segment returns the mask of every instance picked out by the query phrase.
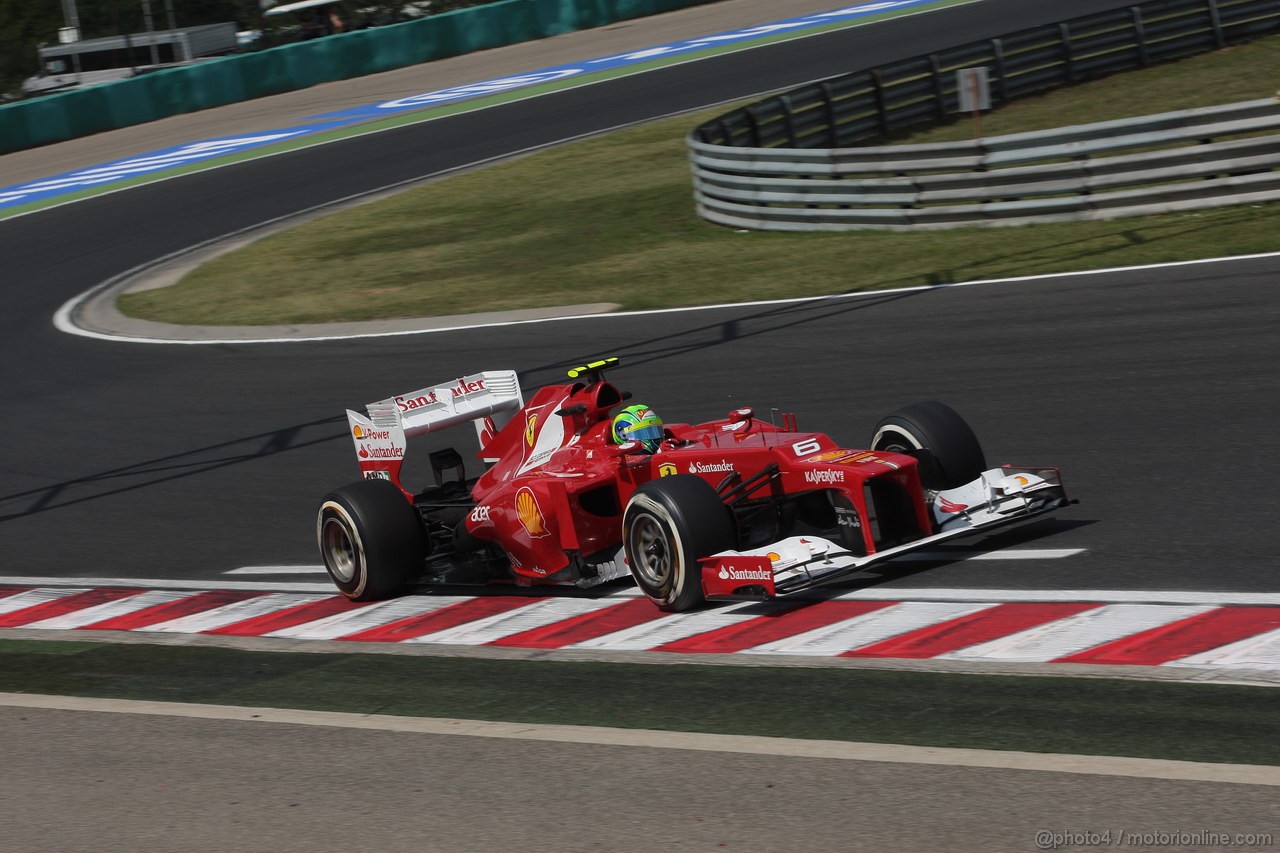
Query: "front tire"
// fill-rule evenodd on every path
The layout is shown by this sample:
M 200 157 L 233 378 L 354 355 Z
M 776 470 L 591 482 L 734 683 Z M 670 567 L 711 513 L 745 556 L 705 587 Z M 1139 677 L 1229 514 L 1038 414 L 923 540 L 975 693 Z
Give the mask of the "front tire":
M 694 608 L 704 602 L 699 559 L 736 546 L 736 529 L 732 515 L 711 485 L 695 475 L 675 475 L 650 481 L 639 488 L 629 501 L 623 517 L 623 544 L 629 568 L 639 588 L 662 611 L 683 612 Z
M 426 556 L 425 535 L 417 512 L 396 486 L 385 480 L 363 480 L 335 490 L 323 498 L 317 520 L 317 539 L 327 572 L 341 593 L 354 601 L 373 601 L 398 596 L 422 573 Z
M 932 401 L 908 405 L 880 421 L 873 436 L 871 449 L 912 455 L 917 459 L 922 483 L 925 488 L 936 490 L 955 488 L 977 479 L 987 468 L 983 451 L 973 431 L 960 415 L 943 403 Z

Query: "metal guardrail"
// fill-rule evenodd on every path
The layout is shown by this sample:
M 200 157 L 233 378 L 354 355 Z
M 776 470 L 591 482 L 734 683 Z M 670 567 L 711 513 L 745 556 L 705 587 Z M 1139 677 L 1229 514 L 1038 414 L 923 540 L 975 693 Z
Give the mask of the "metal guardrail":
M 727 148 L 690 140 L 699 212 L 705 219 L 731 227 L 776 230 L 910 229 L 1060 221 L 1140 215 L 1227 204 L 1280 199 L 1280 103 L 1262 100 L 1042 131 L 950 143 L 815 150 Z
M 1280 129 L 1274 102 L 1261 101 L 960 143 L 852 148 L 858 142 L 887 140 L 912 128 L 932 124 L 957 111 L 956 69 L 987 66 L 995 103 L 1280 32 L 1280 4 L 1274 0 L 1159 0 L 975 43 L 805 86 L 714 119 L 693 130 L 688 139 L 699 211 L 706 219 L 730 226 L 784 230 L 945 227 L 1120 216 L 1274 198 L 1280 183 L 1274 160 L 1280 138 L 1232 139 Z M 1078 161 L 1125 149 L 1142 153 Z M 1197 144 L 1170 150 L 1170 146 L 1189 140 Z

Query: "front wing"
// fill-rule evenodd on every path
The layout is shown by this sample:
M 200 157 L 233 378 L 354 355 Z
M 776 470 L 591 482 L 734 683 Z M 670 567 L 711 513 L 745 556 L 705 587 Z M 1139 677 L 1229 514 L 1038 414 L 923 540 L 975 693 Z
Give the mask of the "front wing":
M 914 541 L 867 555 L 859 555 L 827 539 L 815 536 L 792 536 L 753 550 L 720 552 L 701 560 L 703 595 L 710 600 L 729 598 L 770 598 L 833 582 L 880 562 L 945 541 L 1029 519 L 1069 504 L 1056 468 L 1030 469 L 1005 467 L 984 472 L 977 480 L 955 489 L 938 492 L 929 503 L 938 532 Z

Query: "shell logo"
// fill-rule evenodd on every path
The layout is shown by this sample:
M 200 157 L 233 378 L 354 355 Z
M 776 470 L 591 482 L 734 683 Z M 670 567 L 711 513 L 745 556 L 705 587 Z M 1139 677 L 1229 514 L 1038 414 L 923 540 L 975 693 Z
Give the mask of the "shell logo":
M 782 559 L 781 555 L 775 552 L 769 552 L 767 555 L 767 559 L 772 563 L 776 563 L 781 561 Z
M 666 477 L 675 475 L 679 472 L 675 464 L 669 463 L 661 463 L 658 468 L 659 477 Z
M 357 439 L 364 439 L 364 433 L 363 428 L 359 425 L 355 425 L 352 430 L 353 436 Z
M 527 446 L 532 447 L 535 442 L 538 417 L 537 413 L 530 413 L 527 417 L 524 435 Z
M 532 537 L 539 538 L 548 535 L 544 518 L 534 494 L 530 488 L 524 486 L 516 492 L 515 505 L 517 517 L 527 533 Z
M 1030 481 L 1026 476 L 1020 475 L 1016 475 L 1014 478 L 1016 482 L 1023 486 L 1028 485 Z

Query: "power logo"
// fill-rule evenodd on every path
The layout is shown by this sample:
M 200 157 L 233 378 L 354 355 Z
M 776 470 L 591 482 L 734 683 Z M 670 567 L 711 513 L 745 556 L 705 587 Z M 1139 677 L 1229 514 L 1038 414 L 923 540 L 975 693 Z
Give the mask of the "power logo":
M 517 517 L 525 530 L 532 538 L 539 538 L 548 535 L 544 518 L 535 496 L 531 489 L 527 487 L 523 487 L 516 492 L 515 504 Z

